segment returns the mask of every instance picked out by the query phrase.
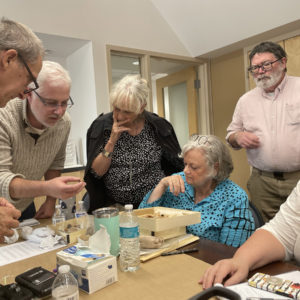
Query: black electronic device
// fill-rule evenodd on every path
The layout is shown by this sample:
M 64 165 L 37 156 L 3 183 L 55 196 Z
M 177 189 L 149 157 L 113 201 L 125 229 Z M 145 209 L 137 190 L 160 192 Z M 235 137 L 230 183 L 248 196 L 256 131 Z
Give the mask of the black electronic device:
M 0 300 L 29 300 L 33 299 L 34 295 L 29 289 L 16 283 L 12 283 L 4 286 L 2 285 L 0 285 Z
M 241 300 L 241 297 L 235 292 L 229 289 L 223 287 L 215 286 L 201 292 L 190 298 L 187 300 L 207 300 L 214 296 L 221 296 L 231 300 Z
M 32 291 L 35 295 L 39 297 L 43 297 L 51 295 L 51 292 L 52 284 L 56 276 L 54 273 L 47 270 L 41 267 L 38 267 L 31 269 L 19 275 L 15 278 L 15 281 L 21 285 L 26 287 Z

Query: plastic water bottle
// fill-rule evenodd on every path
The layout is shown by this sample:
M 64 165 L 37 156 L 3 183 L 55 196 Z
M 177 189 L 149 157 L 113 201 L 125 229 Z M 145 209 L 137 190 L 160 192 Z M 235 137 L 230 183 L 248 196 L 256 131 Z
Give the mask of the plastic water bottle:
M 84 202 L 82 201 L 78 201 L 78 205 L 76 206 L 75 217 L 77 219 L 77 223 L 79 223 L 81 229 L 87 228 L 88 226 L 88 214 L 84 207 Z
M 75 212 L 75 218 L 83 217 L 88 215 L 87 212 L 84 207 L 84 201 L 78 201 L 78 205 Z
M 120 256 L 119 260 L 120 264 L 120 269 L 125 272 L 130 271 L 132 272 L 137 270 L 139 268 L 140 260 L 140 255 L 139 232 L 139 227 L 138 223 L 137 218 L 133 212 L 133 205 L 128 203 L 125 207 L 125 212 L 122 214 L 120 214 Z
M 59 205 L 58 203 L 55 207 L 55 212 L 52 218 L 52 224 L 54 225 L 58 223 L 63 222 L 66 220 L 65 214 L 62 211 L 60 203 Z
M 61 265 L 58 270 L 59 274 L 56 277 L 52 285 L 52 295 L 53 299 L 58 300 L 79 300 L 79 296 L 78 283 L 76 279 L 70 271 L 70 266 L 68 265 Z

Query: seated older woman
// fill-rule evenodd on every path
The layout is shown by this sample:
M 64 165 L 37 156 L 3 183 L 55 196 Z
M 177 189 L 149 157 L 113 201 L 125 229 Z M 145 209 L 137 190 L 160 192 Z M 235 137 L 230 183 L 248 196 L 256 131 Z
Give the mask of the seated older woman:
M 249 208 L 248 198 L 246 192 L 228 178 L 233 169 L 232 160 L 228 149 L 216 136 L 210 135 L 193 135 L 183 149 L 182 153 L 184 160 L 184 172 L 179 173 L 162 179 L 156 187 L 146 195 L 139 208 L 159 206 L 196 211 L 201 212 L 201 223 L 188 226 L 187 231 L 195 235 L 229 245 L 237 247 L 244 243 L 254 230 L 254 221 Z
M 113 113 L 102 114 L 92 123 L 87 134 L 87 148 L 88 160 L 85 175 L 86 187 L 88 191 L 90 200 L 89 213 L 97 208 L 114 205 L 118 206 L 131 203 L 136 209 L 145 195 L 152 188 L 164 177 L 183 170 L 183 161 L 178 156 L 181 150 L 172 125 L 167 120 L 145 110 L 149 93 L 149 88 L 146 80 L 137 75 L 127 75 L 114 85 L 110 95 L 110 99 L 113 109 Z

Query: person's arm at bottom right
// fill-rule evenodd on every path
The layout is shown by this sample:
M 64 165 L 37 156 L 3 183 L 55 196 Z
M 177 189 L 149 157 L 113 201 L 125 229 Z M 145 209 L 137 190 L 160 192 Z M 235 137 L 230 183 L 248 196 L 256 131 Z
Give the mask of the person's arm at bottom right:
M 206 289 L 212 286 L 216 283 L 221 283 L 227 286 L 238 283 L 246 279 L 249 271 L 274 261 L 283 260 L 285 256 L 285 251 L 284 247 L 274 235 L 266 230 L 262 229 L 259 229 L 238 249 L 233 258 L 221 260 L 216 263 L 205 271 L 199 282 Z

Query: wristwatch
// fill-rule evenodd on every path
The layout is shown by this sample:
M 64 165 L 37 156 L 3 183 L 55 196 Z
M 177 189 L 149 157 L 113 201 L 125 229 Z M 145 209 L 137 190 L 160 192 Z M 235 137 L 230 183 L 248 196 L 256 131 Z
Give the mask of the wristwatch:
M 112 156 L 112 152 L 109 152 L 104 149 L 103 148 L 102 154 L 107 158 L 111 157 Z

